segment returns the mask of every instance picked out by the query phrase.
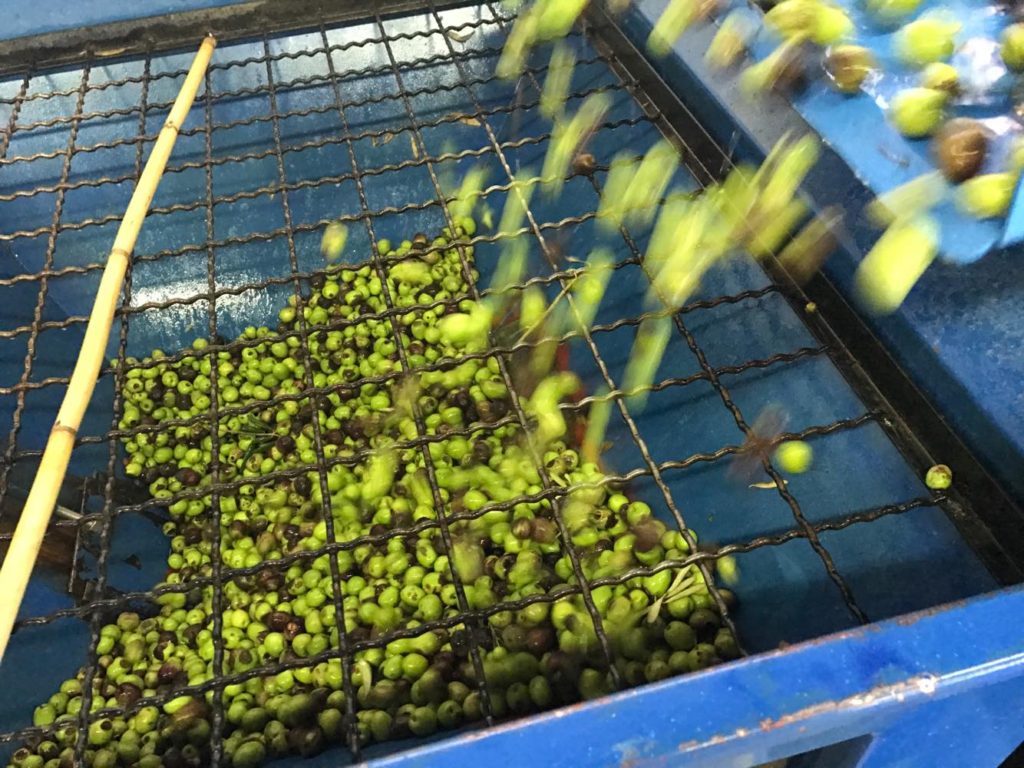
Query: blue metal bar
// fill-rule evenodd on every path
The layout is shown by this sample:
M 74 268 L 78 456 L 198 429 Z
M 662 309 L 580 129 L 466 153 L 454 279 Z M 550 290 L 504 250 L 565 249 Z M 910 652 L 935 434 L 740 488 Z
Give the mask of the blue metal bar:
M 149 0 L 141 4 L 127 4 L 105 0 L 77 0 L 72 13 L 64 3 L 14 3 L 15 7 L 7 10 L 4 16 L 5 23 L 0 27 L 0 39 L 8 39 L 135 18 L 217 7 L 244 2 L 246 0 Z
M 1024 589 L 1014 589 L 860 628 L 699 673 L 434 744 L 371 763 L 376 766 L 468 765 L 503 760 L 525 765 L 577 768 L 615 763 L 635 767 L 672 765 L 753 765 L 867 735 L 872 738 L 858 765 L 870 768 L 895 765 L 994 767 L 1024 739 L 1024 638 L 1020 622 L 1006 619 L 1024 615 Z M 838 753 L 821 764 L 841 765 Z

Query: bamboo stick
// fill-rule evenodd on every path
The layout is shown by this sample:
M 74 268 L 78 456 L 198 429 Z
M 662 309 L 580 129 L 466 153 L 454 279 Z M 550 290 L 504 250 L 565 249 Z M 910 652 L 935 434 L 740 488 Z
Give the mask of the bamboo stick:
M 148 159 L 122 219 L 104 270 L 79 354 L 64 398 L 5 559 L 0 570 L 0 662 L 6 649 L 21 602 L 64 478 L 78 430 L 93 393 L 102 363 L 123 281 L 136 240 L 176 140 L 181 125 L 191 108 L 217 42 L 212 35 L 203 40 Z

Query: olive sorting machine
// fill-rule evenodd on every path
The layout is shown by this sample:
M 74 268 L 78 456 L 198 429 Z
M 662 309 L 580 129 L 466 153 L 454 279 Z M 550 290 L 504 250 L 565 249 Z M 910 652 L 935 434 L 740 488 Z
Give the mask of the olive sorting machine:
M 554 275 L 545 248 L 584 257 L 601 238 L 593 220 L 609 161 L 622 148 L 643 152 L 661 135 L 680 147 L 686 168 L 675 183 L 696 192 L 742 159 L 758 160 L 787 131 L 815 130 L 828 148 L 804 189 L 814 207 L 839 204 L 846 214 L 841 244 L 821 275 L 800 289 L 776 265 L 737 258 L 714 270 L 677 318 L 656 389 L 642 413 L 615 413 L 604 463 L 668 521 L 673 506 L 701 538 L 736 556 L 740 576 L 733 616 L 745 654 L 743 659 L 558 710 L 437 735 L 373 745 L 352 756 L 335 747 L 302 764 L 335 764 L 350 758 L 406 765 L 470 763 L 755 765 L 784 759 L 795 765 L 916 765 L 998 765 L 1023 740 L 1024 666 L 1021 516 L 1024 432 L 1020 398 L 1020 267 L 1011 248 L 988 253 L 1015 240 L 1016 202 L 1007 220 L 952 228 L 947 255 L 970 266 L 935 265 L 898 313 L 882 319 L 863 316 L 849 299 L 852 269 L 878 233 L 863 223 L 862 208 L 872 197 L 930 167 L 927 150 L 900 138 L 884 123 L 879 98 L 838 96 L 814 81 L 800 96 L 742 97 L 733 72 L 712 73 L 702 59 L 715 27 L 698 24 L 660 61 L 644 56 L 644 39 L 666 2 L 646 0 L 615 17 L 594 3 L 568 40 L 577 53 L 570 103 L 604 91 L 614 106 L 589 144 L 597 171 L 572 174 L 560 198 L 533 197 L 528 215 L 532 278 Z M 446 225 L 437 180 L 457 178 L 479 163 L 491 170 L 490 206 L 500 212 L 514 172 L 541 166 L 552 129 L 537 107 L 547 59 L 541 50 L 517 83 L 492 74 L 516 12 L 497 2 L 163 2 L 130 19 L 131 10 L 100 0 L 73 10 L 21 9 L 0 49 L 0 435 L 0 541 L 7 542 L 63 392 L 113 232 L 198 40 L 211 30 L 221 41 L 142 230 L 108 351 L 111 360 L 180 348 L 206 333 L 211 315 L 225 339 L 269 320 L 292 292 L 325 270 L 319 243 L 325 225 L 339 217 L 349 222 L 354 260 L 376 251 L 361 223 L 393 241 Z M 160 504 L 120 475 L 117 372 L 105 368 L 80 433 L 59 507 L 0 672 L 0 756 L 32 736 L 31 711 L 79 668 L 97 664 L 95 631 L 104 618 L 141 601 L 163 577 L 168 547 Z M 623 230 L 609 242 L 619 264 L 596 321 L 592 345 L 571 345 L 569 361 L 589 392 L 622 378 L 646 286 L 639 266 L 647 233 Z M 786 430 L 814 447 L 812 469 L 766 487 L 735 482 L 729 470 L 761 414 L 774 407 L 786 412 Z M 500 239 L 483 227 L 473 239 L 484 281 L 502 253 Z M 938 462 L 954 469 L 950 489 L 929 490 L 922 478 Z M 984 103 L 991 119 L 1010 121 L 1006 103 Z M 976 14 L 980 37 L 1004 17 Z M 962 2 L 956 9 L 966 19 L 976 4 Z

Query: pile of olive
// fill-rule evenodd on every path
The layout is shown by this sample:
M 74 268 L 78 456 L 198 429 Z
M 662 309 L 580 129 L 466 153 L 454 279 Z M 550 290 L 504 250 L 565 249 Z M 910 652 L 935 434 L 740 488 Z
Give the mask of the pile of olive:
M 519 425 L 496 357 L 465 354 L 443 319 L 475 310 L 467 281 L 476 279 L 472 246 L 454 246 L 451 239 L 474 233 L 475 224 L 466 219 L 456 231 L 380 247 L 382 266 L 335 267 L 314 281 L 307 296 L 281 309 L 277 330 L 250 327 L 232 344 L 199 340 L 182 353 L 128 360 L 124 371 L 125 470 L 168 506 L 170 550 L 165 588 L 148 613 L 124 612 L 100 631 L 85 754 L 91 766 L 201 766 L 209 761 L 215 678 L 236 674 L 240 680 L 220 688 L 225 756 L 231 766 L 254 766 L 275 755 L 317 753 L 330 744 L 421 736 L 485 718 L 512 716 L 610 692 L 616 680 L 629 686 L 712 665 L 739 654 L 735 640 L 723 624 L 699 572 L 693 567 L 650 568 L 689 555 L 688 541 L 626 495 L 563 439 L 539 446 Z M 87 677 L 83 670 L 34 711 L 42 733 L 14 753 L 15 768 L 57 768 L 72 764 Z M 539 450 L 547 474 L 563 491 L 556 509 L 533 459 Z M 589 580 L 612 579 L 583 599 L 575 568 Z M 593 610 L 610 645 L 614 671 L 594 628 Z M 214 637 L 214 611 L 219 611 L 221 637 Z M 357 649 L 343 667 L 342 646 Z M 215 560 L 222 585 L 214 589 Z

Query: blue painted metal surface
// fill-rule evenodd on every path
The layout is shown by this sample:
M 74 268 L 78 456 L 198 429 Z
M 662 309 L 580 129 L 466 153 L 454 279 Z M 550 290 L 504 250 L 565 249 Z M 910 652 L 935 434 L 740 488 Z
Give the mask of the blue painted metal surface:
M 484 732 L 472 731 L 387 759 L 387 764 L 428 765 L 510 760 L 578 765 L 611 763 L 745 765 L 872 733 L 877 734 L 864 756 L 869 765 L 890 765 L 920 742 L 935 745 L 933 765 L 992 765 L 1021 739 L 1021 639 L 1005 616 L 1020 615 L 1024 599 L 1019 591 L 984 597 L 919 619 L 898 621 L 770 653 L 780 642 L 795 643 L 853 626 L 851 618 L 807 541 L 800 539 L 740 556 L 740 632 L 749 649 L 767 653 L 722 668 Z M 878 619 L 993 590 L 994 583 L 940 510 L 928 507 L 822 536 L 867 615 Z M 816 470 L 792 480 L 792 489 L 812 523 L 835 519 L 857 509 L 920 496 L 925 490 L 880 428 L 869 426 L 815 440 Z M 791 512 L 773 492 L 735 486 L 719 462 L 668 473 L 665 479 L 691 525 L 706 539 L 728 544 L 792 528 Z M 793 429 L 859 414 L 864 408 L 829 361 L 818 358 L 731 377 L 726 382 L 740 408 L 751 418 L 768 402 L 786 403 Z M 810 344 L 802 322 L 777 295 L 687 315 L 686 322 L 717 367 Z M 20 663 L 0 666 L 0 721 L 3 729 L 28 722 L 32 705 L 83 662 L 84 627 L 75 619 L 18 633 L 9 651 Z M 684 456 L 742 439 L 706 382 L 657 393 L 637 422 L 656 460 Z M 140 264 L 135 274 L 136 305 L 205 291 L 205 251 Z M 183 305 L 132 318 L 128 352 L 177 348 L 204 329 L 204 307 Z M 224 286 L 287 272 L 282 238 L 218 249 L 218 281 Z M 113 587 L 136 589 L 157 581 L 166 544 L 159 532 L 129 520 L 115 530 L 115 545 L 127 555 L 146 547 L 142 573 L 120 567 L 111 574 Z M 281 226 L 280 202 L 276 194 L 263 194 L 216 208 L 217 238 Z M 203 209 L 154 216 L 145 225 L 138 254 L 203 241 Z M 297 224 L 321 221 L 358 208 L 354 185 L 344 182 L 290 193 Z M 218 320 L 225 334 L 267 320 L 288 289 L 247 291 L 218 303 Z M 424 168 L 417 166 L 365 180 L 373 208 L 433 197 Z M 51 280 L 47 318 L 84 314 L 99 276 L 93 272 Z M 336 146 L 285 155 L 289 182 L 350 171 L 343 148 Z M 55 257 L 59 266 L 95 263 L 114 230 L 106 226 L 62 233 Z M 276 172 L 271 158 L 216 167 L 214 183 L 217 195 L 261 188 Z M 67 220 L 119 212 L 131 186 L 105 185 L 68 196 Z M 78 328 L 44 332 L 35 379 L 62 374 L 81 337 Z M 20 446 L 40 447 L 61 393 L 52 387 L 29 394 Z M 709 297 L 764 286 L 767 278 L 752 264 L 737 260 L 716 271 L 702 290 Z M 617 272 L 598 323 L 633 313 L 644 286 L 638 269 Z M 71 180 L 131 172 L 135 151 L 129 147 L 76 158 Z M 269 123 L 215 131 L 214 156 L 266 148 L 272 141 Z M 535 200 L 538 220 L 549 221 L 594 209 L 593 192 L 578 178 L 559 201 Z M 641 124 L 600 132 L 593 151 L 604 160 L 626 145 L 641 152 L 657 138 L 652 126 Z M 487 145 L 480 126 L 457 123 L 423 132 L 430 152 Z M 51 198 L 9 203 L 0 214 L 0 233 L 49 223 Z M 414 158 L 407 133 L 385 143 L 357 142 L 361 170 Z M 201 197 L 202 170 L 171 173 L 162 184 L 154 205 L 193 201 Z M 282 141 L 286 146 L 339 131 L 329 113 L 282 121 Z M 430 210 L 378 219 L 379 234 L 392 238 L 442 225 L 438 211 Z M 7 329 L 30 318 L 37 285 L 28 283 L 0 298 L 0 322 Z M 353 130 L 387 128 L 402 121 L 401 104 L 385 102 L 349 112 Z M 458 91 L 413 98 L 414 110 L 423 118 L 467 110 L 465 94 Z M 38 270 L 46 237 L 6 243 L 12 272 Z M 28 188 L 53 180 L 54 169 L 33 164 L 5 168 L 0 189 Z M 82 125 L 80 145 L 136 133 L 137 117 Z M 225 122 L 268 111 L 265 94 L 216 103 L 214 120 Z M 265 82 L 266 71 L 258 65 L 216 71 L 213 85 L 217 92 Z M 614 377 L 619 380 L 632 337 L 629 328 L 597 339 Z M 25 352 L 24 336 L 0 342 L 0 381 L 16 381 Z M 608 463 L 618 471 L 640 464 L 622 423 L 615 423 Z M 9 155 L 27 154 L 67 142 L 66 131 L 48 131 L 14 139 Z M 331 102 L 329 84 L 280 93 L 282 110 Z M 490 118 L 499 139 L 548 131 L 551 124 L 531 112 L 524 123 Z M 96 435 L 109 426 L 111 391 L 104 378 L 83 431 Z M 691 354 L 677 337 L 658 376 L 684 376 L 697 370 Z M 275 77 L 282 81 L 323 71 L 323 62 L 300 57 L 275 63 Z M 615 83 L 606 66 L 597 62 L 577 70 L 574 90 Z M 377 47 L 351 51 L 335 63 L 340 71 L 384 62 L 385 53 Z M 389 77 L 369 77 L 348 86 L 345 99 L 396 91 Z M 410 67 L 409 88 L 446 82 L 453 74 L 444 67 Z M 38 615 L 63 599 L 36 581 L 25 610 Z M 104 446 L 76 450 L 74 468 L 84 474 L 106 463 Z M 105 90 L 96 108 L 132 106 L 140 94 L 131 87 Z M 511 102 L 512 87 L 493 82 L 476 90 L 484 106 Z M 202 159 L 202 136 L 184 136 L 171 165 Z M 302 269 L 318 265 L 318 231 L 297 238 Z M 537 167 L 546 148 L 543 143 L 509 152 L 516 167 Z M 603 236 L 586 224 L 571 233 L 572 252 L 584 253 Z M 222 45 L 217 61 L 238 60 L 263 53 L 259 44 Z M 303 51 L 320 45 L 312 36 L 272 40 L 272 51 Z M 639 109 L 627 94 L 618 93 L 610 120 L 639 117 Z M 596 373 L 585 349 L 573 349 L 572 364 L 594 387 Z M 355 26 L 331 32 L 331 43 L 374 36 L 372 28 Z M 34 85 L 40 89 L 73 86 L 80 73 L 70 71 Z M 138 62 L 125 62 L 93 76 L 112 79 L 139 71 Z M 402 62 L 440 50 L 422 42 L 399 52 Z M 499 251 L 482 246 L 477 253 L 486 281 Z M 188 54 L 155 59 L 153 71 L 180 69 Z M 363 231 L 353 227 L 349 249 L 355 259 L 367 251 Z M 173 98 L 174 80 L 154 83 L 151 101 Z M 13 399 L 0 397 L 0 434 L 9 430 Z M 652 483 L 639 483 L 633 491 L 657 507 L 660 502 Z M 389 22 L 389 33 L 423 28 L 419 18 Z M 446 23 L 461 23 L 479 12 L 473 9 L 445 14 Z M 318 761 L 287 761 L 281 765 L 331 764 L 338 756 L 330 752 Z M 452 178 L 470 166 L 465 161 L 440 166 Z M 480 76 L 493 70 L 493 57 L 473 63 Z M 375 748 L 369 757 L 412 746 L 406 743 Z M 466 46 L 494 45 L 497 38 L 480 35 Z M 577 37 L 581 59 L 595 53 Z M 155 111 L 147 117 L 151 131 L 163 118 Z M 194 110 L 186 127 L 199 125 L 201 111 Z M 492 179 L 501 171 L 491 157 Z M 47 104 L 56 113 L 71 106 Z M 622 257 L 623 243 L 610 243 Z
M 813 77 L 807 90 L 792 97 L 793 107 L 851 168 L 857 177 L 878 195 L 935 169 L 930 139 L 904 139 L 887 118 L 886 113 L 897 91 L 918 85 L 920 72 L 904 65 L 893 52 L 896 25 L 883 26 L 857 2 L 840 2 L 856 26 L 855 42 L 872 50 L 880 69 L 866 81 L 863 90 L 854 95 L 841 95 L 828 86 L 825 76 Z M 949 111 L 951 116 L 972 117 L 985 125 L 993 137 L 982 173 L 1006 171 L 1011 140 L 1024 136 L 1024 129 L 1011 113 L 1014 77 L 1007 73 L 999 55 L 999 35 L 1008 22 L 1002 7 L 985 0 L 944 0 L 922 3 L 919 11 L 905 20 L 940 11 L 953 17 L 963 26 L 957 37 L 958 49 L 951 62 L 960 73 L 964 94 Z M 989 253 L 995 247 L 1017 243 L 1024 233 L 1016 224 L 1017 216 L 979 220 L 962 213 L 954 201 L 955 193 L 952 189 L 934 213 L 940 225 L 942 256 L 953 263 L 970 263 Z M 778 37 L 764 30 L 752 48 L 755 58 L 764 58 L 780 41 Z M 660 3 L 648 2 L 641 6 L 653 11 Z
M 995 252 L 971 265 L 961 266 L 938 262 L 929 268 L 897 313 L 883 317 L 866 317 L 872 329 L 994 476 L 1024 503 L 1024 400 L 1019 383 L 1024 375 L 1024 285 L 1024 253 L 1019 247 Z M 707 67 L 702 57 L 714 33 L 714 26 L 704 24 L 687 32 L 674 48 L 672 56 L 655 64 L 664 77 L 684 95 L 688 105 L 725 147 L 739 135 L 738 154 L 752 158 L 762 157 L 781 136 L 791 129 L 808 130 L 807 125 L 786 99 L 773 95 L 751 100 L 740 89 L 736 71 L 716 72 Z M 850 299 L 857 254 L 868 252 L 880 232 L 868 224 L 863 208 L 872 199 L 843 157 L 828 147 L 823 162 L 812 172 L 805 190 L 819 207 L 838 203 L 844 210 L 847 235 L 844 246 L 825 266 L 829 277 Z M 642 44 L 667 0 L 642 0 L 638 12 L 627 16 L 624 23 L 632 38 Z M 843 110 L 835 112 L 830 134 L 839 131 L 851 117 Z M 866 128 L 863 135 L 876 137 L 884 128 Z M 874 109 L 873 103 L 866 99 L 859 104 Z

